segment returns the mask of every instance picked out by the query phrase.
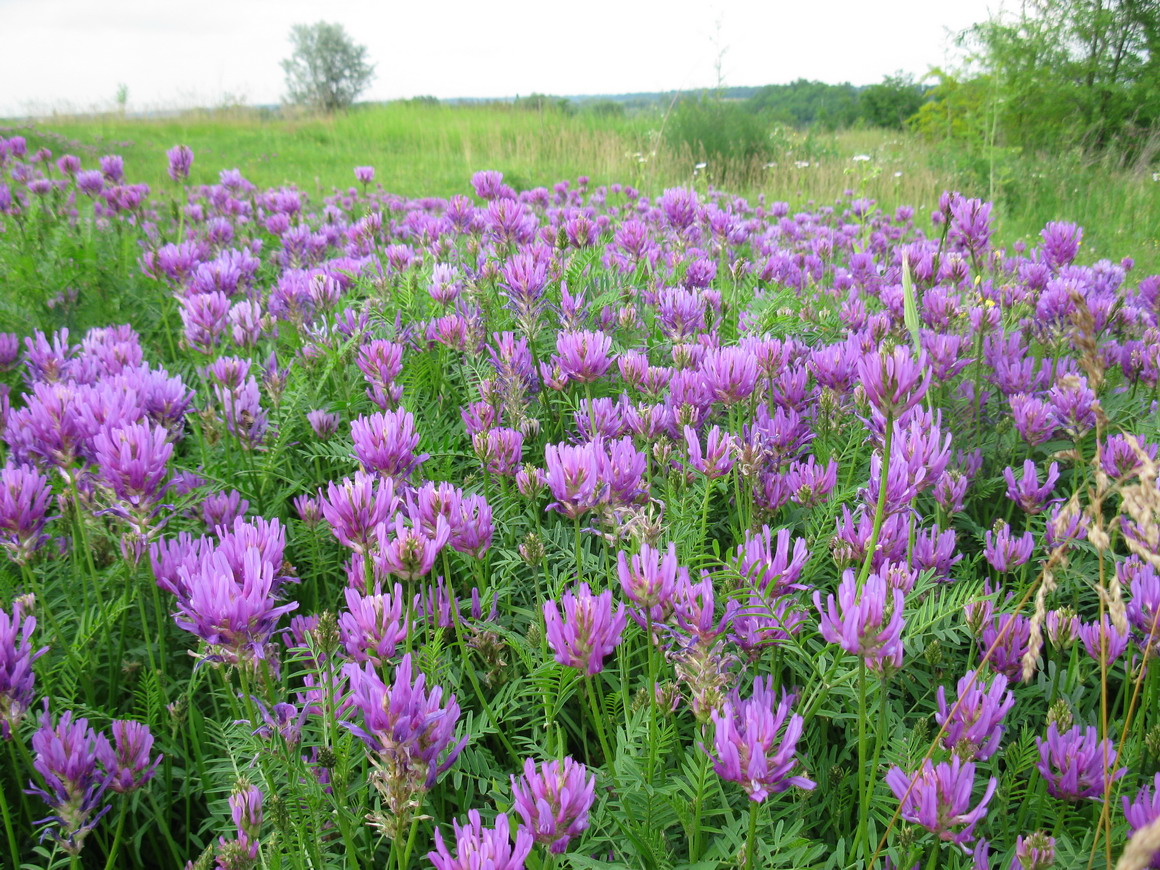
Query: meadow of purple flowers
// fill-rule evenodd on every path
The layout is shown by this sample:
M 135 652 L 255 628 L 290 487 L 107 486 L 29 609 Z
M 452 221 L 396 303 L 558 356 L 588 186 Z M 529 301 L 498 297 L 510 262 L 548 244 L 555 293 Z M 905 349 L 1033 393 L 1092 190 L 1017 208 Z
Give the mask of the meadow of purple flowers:
M 291 187 L 259 191 L 234 169 L 209 186 L 185 185 L 195 155 L 183 146 L 169 151 L 170 192 L 130 183 L 116 155 L 86 169 L 79 158 L 30 151 L 19 137 L 0 141 L 0 255 L 13 299 L 30 289 L 44 262 L 71 275 L 38 322 L 0 335 L 0 546 L 0 736 L 4 866 L 390 868 L 1024 868 L 1111 866 L 1137 831 L 1124 867 L 1160 862 L 1160 584 L 1159 422 L 1160 276 L 1137 277 L 1129 260 L 1082 265 L 1081 228 L 1053 222 L 1033 249 L 998 245 L 988 202 L 947 192 L 931 214 L 885 213 L 852 193 L 808 209 L 673 188 L 653 199 L 630 187 L 578 181 L 515 192 L 498 172 L 476 172 L 469 195 L 404 200 L 375 186 L 372 167 L 354 168 L 355 186 L 318 201 Z

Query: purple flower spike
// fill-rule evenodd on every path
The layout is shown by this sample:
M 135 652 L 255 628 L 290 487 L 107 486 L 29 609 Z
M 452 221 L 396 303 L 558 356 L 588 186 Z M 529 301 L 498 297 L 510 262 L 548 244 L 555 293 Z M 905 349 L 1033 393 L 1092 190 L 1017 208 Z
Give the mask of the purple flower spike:
M 351 423 L 351 431 L 355 455 L 365 471 L 373 471 L 397 481 L 405 480 L 414 468 L 427 458 L 425 454 L 417 455 L 413 452 L 418 444 L 419 436 L 414 429 L 414 416 L 403 408 L 358 418 Z
M 437 516 L 434 529 L 429 532 L 421 527 L 416 516 L 411 516 L 411 526 L 406 525 L 401 512 L 396 514 L 393 525 L 381 524 L 376 527 L 378 546 L 376 567 L 382 574 L 390 574 L 406 580 L 413 580 L 429 574 L 437 557 L 449 540 L 451 533 L 450 525 L 442 515 Z
M 725 476 L 732 470 L 734 463 L 733 453 L 735 448 L 734 437 L 722 432 L 718 426 L 713 426 L 708 434 L 706 447 L 703 451 L 695 430 L 689 426 L 685 426 L 683 433 L 688 450 L 689 464 L 709 479 L 715 479 Z
M 896 588 L 890 589 L 884 579 L 872 573 L 858 592 L 854 570 L 846 569 L 838 591 L 837 603 L 833 594 L 827 597 L 826 608 L 822 607 L 820 593 L 815 592 L 812 599 L 821 616 L 820 631 L 827 641 L 838 644 L 847 651 L 863 658 L 869 668 L 881 674 L 887 665 L 895 669 L 902 665 L 903 592 Z
M 192 165 L 194 157 L 193 151 L 187 145 L 179 145 L 167 151 L 168 165 L 168 174 L 173 181 L 179 182 L 188 178 Z
M 1036 737 L 1040 758 L 1037 767 L 1046 781 L 1049 795 L 1071 801 L 1087 799 L 1102 799 L 1105 788 L 1104 770 L 1110 770 L 1112 782 L 1125 775 L 1127 768 L 1113 769 L 1118 755 L 1110 739 L 1099 740 L 1097 728 L 1091 726 L 1084 728 L 1077 725 L 1061 736 L 1056 723 L 1049 724 L 1046 741 Z
M 936 697 L 938 709 L 935 719 L 938 724 L 945 727 L 942 744 L 962 759 L 984 761 L 991 757 L 998 748 L 1003 732 L 1003 719 L 1014 704 L 1014 694 L 1007 689 L 1007 678 L 1001 674 L 995 675 L 989 687 L 972 671 L 968 671 L 957 683 L 958 702 L 948 705 L 944 688 L 939 686 Z
M 113 752 L 113 764 L 110 769 L 110 777 L 109 788 L 116 793 L 129 793 L 140 788 L 152 778 L 162 758 L 160 754 L 151 759 L 150 755 L 154 740 L 149 728 L 144 724 L 130 720 L 115 720 L 112 725 L 114 743 Z
M 25 614 L 19 600 L 14 606 L 11 614 L 0 608 L 0 737 L 8 741 L 34 699 L 35 675 L 31 666 L 33 662 L 47 651 L 48 647 L 32 652 L 32 636 L 36 626 L 35 616 Z
M 607 590 L 599 595 L 593 595 L 587 583 L 582 583 L 573 591 L 564 592 L 561 601 L 563 618 L 554 600 L 544 601 L 543 608 L 548 643 L 555 654 L 556 661 L 562 665 L 583 670 L 590 677 L 602 671 L 605 657 L 616 649 L 626 624 L 625 608 L 623 603 L 613 612 L 611 591 Z
M 1130 801 L 1128 795 L 1122 798 L 1124 814 L 1131 834 L 1135 833 L 1160 817 L 1160 772 L 1154 775 L 1152 787 L 1145 785 L 1140 788 L 1134 801 Z M 1151 868 L 1160 868 L 1160 849 L 1153 854 Z
M 550 444 L 545 447 L 545 459 L 547 483 L 555 500 L 547 509 L 557 511 L 570 519 L 575 519 L 597 506 L 607 495 L 607 459 L 600 442 L 588 442 L 580 445 Z
M 1009 466 L 1003 472 L 1007 485 L 1007 495 L 1027 512 L 1032 514 L 1041 512 L 1045 507 L 1059 477 L 1058 463 L 1052 462 L 1047 471 L 1044 483 L 1040 485 L 1036 466 L 1033 460 L 1027 459 L 1024 463 L 1022 477 L 1016 479 L 1014 470 Z
M 543 763 L 538 768 L 532 759 L 526 759 L 520 780 L 511 775 L 515 811 L 520 815 L 524 826 L 531 834 L 535 842 L 548 847 L 550 854 L 560 854 L 566 851 L 570 840 L 589 828 L 588 812 L 594 800 L 595 776 L 589 775 L 585 766 L 566 756 L 562 762 L 555 760 Z
M 900 767 L 892 767 L 885 777 L 885 781 L 902 805 L 902 819 L 918 824 L 937 835 L 940 839 L 962 845 L 974 839 L 973 829 L 986 813 L 986 808 L 998 785 L 998 780 L 991 777 L 981 800 L 973 809 L 969 808 L 975 777 L 975 765 L 953 756 L 950 761 L 935 765 L 929 760 L 924 761 L 920 770 L 913 775 L 907 775 Z
M 466 737 L 452 745 L 460 708 L 453 694 L 443 705 L 443 688 L 436 686 L 427 692 L 425 675 L 420 673 L 412 679 L 413 667 L 410 654 L 404 656 L 395 671 L 393 684 L 389 688 L 368 661 L 363 668 L 350 664 L 343 666 L 343 674 L 349 678 L 352 691 L 349 704 L 361 714 L 362 725 L 349 722 L 340 723 L 365 742 L 388 781 L 387 799 L 397 798 L 399 802 L 390 809 L 398 814 L 404 812 L 410 800 L 433 786 L 438 776 L 454 763 L 467 741 Z
M 804 776 L 790 775 L 799 762 L 794 753 L 803 728 L 803 717 L 791 713 L 792 696 L 783 694 L 778 700 L 772 688 L 772 679 L 760 677 L 755 681 L 751 697 L 743 701 L 735 694 L 726 702 L 720 712 L 713 712 L 711 717 L 715 725 L 715 746 L 714 769 L 722 779 L 740 784 L 752 801 L 761 802 L 771 794 L 778 794 L 794 786 L 812 791 L 816 784 Z
M 436 828 L 434 838 L 435 849 L 426 855 L 437 870 L 524 870 L 526 859 L 534 844 L 532 836 L 525 828 L 517 828 L 513 843 L 511 837 L 510 824 L 506 814 L 500 813 L 496 818 L 494 828 L 484 827 L 477 809 L 468 811 L 468 823 L 462 826 L 453 822 L 456 843 L 454 858 L 444 843 L 441 832 Z
M 870 403 L 879 414 L 897 420 L 906 412 L 921 402 L 929 387 L 931 376 L 931 370 L 924 352 L 916 362 L 908 347 L 898 345 L 891 352 L 866 353 L 858 363 L 858 377 Z
M 239 839 L 257 840 L 263 819 L 263 795 L 259 788 L 241 779 L 236 785 L 228 800 L 232 818 Z
M 634 602 L 645 609 L 670 604 L 675 586 L 679 576 L 686 585 L 689 580 L 687 569 L 678 564 L 675 543 L 670 543 L 667 551 L 663 552 L 646 544 L 641 545 L 640 552 L 630 558 L 622 551 L 618 553 L 617 561 L 619 581 L 624 592 Z
M 162 493 L 162 484 L 167 472 L 167 465 L 173 451 L 168 431 L 159 425 L 147 421 L 128 424 L 119 428 L 99 432 L 94 439 L 96 459 L 102 481 L 112 490 L 116 498 L 131 509 L 146 510 L 156 503 Z
M 46 703 L 39 730 L 32 737 L 32 748 L 35 754 L 34 767 L 46 786 L 42 789 L 30 783 L 29 793 L 40 797 L 53 811 L 53 815 L 43 821 L 56 823 L 51 834 L 69 854 L 76 855 L 80 853 L 87 835 L 110 807 L 100 805 L 109 784 L 108 770 L 113 767 L 113 753 L 106 737 L 92 730 L 84 718 L 75 719 L 71 711 L 65 712 L 55 726 Z
M 321 510 L 333 533 L 339 542 L 361 556 L 371 548 L 375 538 L 375 529 L 394 513 L 399 503 L 395 493 L 393 481 L 359 471 L 351 478 L 345 478 L 339 483 L 329 482 L 326 494 L 320 496 Z
M 406 637 L 410 619 L 404 615 L 404 596 L 401 584 L 395 583 L 392 592 L 384 593 L 376 587 L 374 594 L 363 596 L 355 589 L 348 588 L 345 592 L 347 611 L 341 614 L 338 621 L 341 644 L 352 661 L 360 664 L 369 661 L 380 668 L 393 656 L 398 646 Z
M 1105 612 L 1099 622 L 1081 624 L 1077 632 L 1089 656 L 1097 662 L 1102 662 L 1108 667 L 1126 651 L 1131 636 L 1129 631 L 1121 633 L 1111 622 Z
M 48 539 L 43 530 L 48 518 L 47 513 L 51 496 L 51 486 L 48 478 L 30 465 L 9 465 L 0 470 L 0 544 L 18 564 L 25 564 L 31 557 Z
M 1055 865 L 1055 839 L 1044 832 L 1035 832 L 1026 837 L 1017 836 L 1015 852 L 1008 870 L 1045 870 Z
M 354 168 L 354 174 L 357 181 L 364 185 L 370 184 L 373 180 L 375 176 L 375 169 L 370 166 L 359 166 Z
M 611 339 L 602 332 L 580 331 L 578 332 L 562 332 L 558 335 L 556 345 L 558 355 L 555 359 L 564 375 L 569 380 L 580 382 L 589 382 L 596 381 L 607 372 L 614 360 L 608 355 L 611 348 Z
M 1005 523 L 1000 523 L 994 532 L 988 530 L 985 534 L 985 543 L 984 554 L 989 564 L 999 572 L 1006 572 L 1025 564 L 1030 558 L 1035 546 L 1035 536 L 1029 531 L 1018 538 L 1014 537 L 1009 526 Z

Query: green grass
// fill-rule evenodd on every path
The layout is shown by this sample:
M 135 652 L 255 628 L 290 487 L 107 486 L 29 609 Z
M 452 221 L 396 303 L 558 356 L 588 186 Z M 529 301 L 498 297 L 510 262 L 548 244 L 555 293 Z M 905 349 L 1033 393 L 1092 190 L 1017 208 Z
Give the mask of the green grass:
M 912 204 L 923 219 L 944 188 L 995 200 L 999 239 L 1008 244 L 1020 238 L 1032 245 L 1046 221 L 1069 220 L 1085 226 L 1083 259 L 1134 257 L 1141 272 L 1160 271 L 1160 187 L 1151 174 L 1088 161 L 1076 154 L 978 156 L 931 145 L 910 134 L 879 130 L 852 130 L 829 134 L 810 134 L 771 127 L 768 157 L 693 171 L 700 158 L 692 149 L 671 143 L 672 122 L 661 110 L 618 117 L 528 110 L 501 105 L 453 106 L 417 102 L 362 106 L 337 118 L 291 117 L 250 110 L 188 113 L 165 119 L 128 119 L 115 116 L 53 118 L 33 125 L 7 124 L 7 130 L 23 133 L 34 147 L 45 144 L 58 154 L 72 150 L 91 164 L 99 154 L 120 153 L 125 159 L 127 176 L 162 190 L 169 188 L 164 151 L 180 142 L 196 152 L 192 183 L 213 183 L 221 169 L 237 167 L 259 187 L 294 185 L 317 197 L 354 184 L 353 166 L 373 165 L 384 189 L 406 196 L 445 196 L 469 190 L 468 179 L 477 169 L 500 169 L 513 187 L 528 188 L 588 174 L 594 183 L 622 182 L 652 194 L 674 185 L 708 186 L 710 178 L 728 191 L 801 205 L 830 202 L 848 189 L 877 200 L 885 210 Z M 871 161 L 853 162 L 855 154 L 871 155 Z

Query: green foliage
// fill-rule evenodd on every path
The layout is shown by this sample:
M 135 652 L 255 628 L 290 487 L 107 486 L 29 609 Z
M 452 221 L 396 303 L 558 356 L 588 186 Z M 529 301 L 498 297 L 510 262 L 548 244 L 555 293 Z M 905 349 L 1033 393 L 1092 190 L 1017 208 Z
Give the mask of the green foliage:
M 723 161 L 747 162 L 766 158 L 770 152 L 768 125 L 760 118 L 747 111 L 742 103 L 722 100 L 706 94 L 698 97 L 679 101 L 668 122 L 666 134 L 670 143 L 687 149 L 695 160 L 709 163 L 711 172 L 721 170 Z
M 293 48 L 291 56 L 282 61 L 286 84 L 288 102 L 305 106 L 328 114 L 348 108 L 362 91 L 368 86 L 374 75 L 374 66 L 367 61 L 367 48 L 354 43 L 341 24 L 320 21 L 312 25 L 298 24 L 291 28 L 290 38 Z

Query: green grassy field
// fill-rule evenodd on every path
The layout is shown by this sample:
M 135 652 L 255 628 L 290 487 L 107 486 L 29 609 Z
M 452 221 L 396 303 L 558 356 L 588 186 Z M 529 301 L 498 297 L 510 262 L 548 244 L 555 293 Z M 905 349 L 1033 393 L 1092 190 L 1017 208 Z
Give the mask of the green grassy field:
M 1134 257 L 1142 270 L 1160 271 L 1160 185 L 1151 174 L 1093 163 L 1071 154 L 1035 156 L 1002 152 L 992 159 L 931 146 L 908 133 L 864 129 L 817 135 L 772 128 L 768 160 L 694 171 L 703 154 L 668 141 L 664 111 L 609 117 L 588 113 L 537 112 L 500 105 L 458 106 L 418 103 L 364 106 L 337 118 L 285 117 L 249 110 L 189 113 L 162 119 L 129 119 L 116 116 L 51 118 L 34 124 L 0 123 L 0 130 L 23 133 L 32 145 L 80 154 L 87 162 L 104 153 L 123 154 L 128 178 L 147 182 L 159 191 L 168 186 L 164 150 L 185 142 L 196 154 L 191 183 L 214 182 L 220 169 L 236 167 L 259 186 L 294 185 L 317 196 L 354 183 L 352 167 L 372 164 L 384 189 L 408 196 L 444 196 L 467 190 L 471 173 L 482 168 L 500 169 L 512 185 L 522 189 L 587 174 L 595 183 L 622 182 L 652 194 L 674 185 L 693 185 L 704 190 L 712 177 L 721 188 L 750 197 L 760 194 L 796 205 L 828 202 L 848 189 L 877 200 L 884 209 L 913 204 L 922 215 L 947 188 L 994 200 L 1002 240 L 1033 239 L 1048 220 L 1073 221 L 1085 226 L 1085 259 Z

